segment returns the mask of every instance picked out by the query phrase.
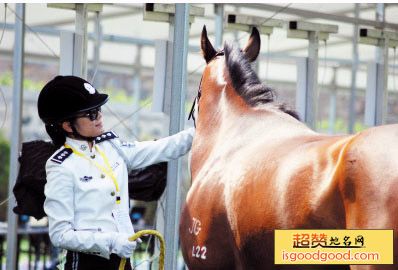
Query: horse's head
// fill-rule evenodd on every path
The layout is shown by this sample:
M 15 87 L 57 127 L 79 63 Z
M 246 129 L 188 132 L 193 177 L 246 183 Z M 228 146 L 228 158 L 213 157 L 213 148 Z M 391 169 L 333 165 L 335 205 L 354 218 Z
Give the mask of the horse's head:
M 207 109 L 216 106 L 215 102 L 219 101 L 223 93 L 229 97 L 229 102 L 240 105 L 241 109 L 246 109 L 255 108 L 261 105 L 274 101 L 274 93 L 272 89 L 261 83 L 257 75 L 251 66 L 251 62 L 255 61 L 259 54 L 261 41 L 260 40 L 260 35 L 256 27 L 253 27 L 251 35 L 245 49 L 240 50 L 237 43 L 230 43 L 226 42 L 223 50 L 217 51 L 210 42 L 207 35 L 206 27 L 204 25 L 201 38 L 201 47 L 202 53 L 207 65 L 203 73 L 202 79 L 199 88 L 197 100 L 199 104 L 206 106 Z M 277 105 L 276 107 L 298 119 L 297 115 L 282 105 Z M 205 98 L 201 100 L 202 94 Z

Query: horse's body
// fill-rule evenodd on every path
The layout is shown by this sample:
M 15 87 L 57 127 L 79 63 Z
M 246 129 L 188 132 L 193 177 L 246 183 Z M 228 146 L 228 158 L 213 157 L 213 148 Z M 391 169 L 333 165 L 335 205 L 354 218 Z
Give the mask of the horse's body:
M 207 269 L 349 269 L 349 266 L 290 266 L 274 265 L 274 229 L 302 229 L 306 228 L 323 229 L 395 229 L 395 243 L 398 239 L 398 126 L 394 125 L 372 128 L 355 135 L 334 136 L 317 134 L 291 116 L 271 104 L 253 101 L 253 95 L 240 94 L 233 85 L 237 84 L 231 77 L 231 68 L 227 69 L 224 58 L 230 57 L 230 64 L 239 52 L 226 48 L 226 56 L 218 56 L 212 59 L 213 55 L 205 30 L 202 39 L 202 50 L 208 64 L 204 72 L 201 86 L 202 94 L 199 104 L 200 108 L 191 159 L 192 182 L 181 216 L 180 229 L 181 246 L 185 261 L 190 270 Z M 356 265 L 352 269 L 397 269 L 392 266 L 364 266 Z M 252 46 L 256 41 L 252 34 L 251 41 L 244 51 L 249 57 L 253 58 Z M 394 262 L 398 263 L 398 248 L 394 252 Z

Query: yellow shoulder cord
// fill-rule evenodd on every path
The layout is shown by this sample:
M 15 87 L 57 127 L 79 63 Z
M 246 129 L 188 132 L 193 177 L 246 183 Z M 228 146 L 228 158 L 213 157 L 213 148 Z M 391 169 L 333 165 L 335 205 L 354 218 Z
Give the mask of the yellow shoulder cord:
M 129 238 L 130 241 L 134 241 L 141 237 L 145 235 L 151 234 L 157 236 L 160 242 L 160 249 L 159 266 L 159 270 L 164 270 L 165 254 L 165 244 L 164 240 L 162 236 L 158 231 L 154 230 L 143 230 L 138 232 Z M 122 258 L 119 266 L 119 270 L 124 270 L 126 262 L 126 259 Z
M 116 178 L 114 175 L 113 170 L 112 170 L 106 157 L 102 150 L 96 145 L 95 146 L 96 149 L 100 154 L 104 160 L 108 168 L 108 170 L 107 170 L 97 163 L 87 157 L 73 148 L 66 144 L 65 143 L 65 148 L 70 148 L 73 152 L 79 156 L 83 157 L 109 176 L 110 176 L 114 183 L 116 188 L 116 200 L 117 204 L 120 204 L 120 193 Z
M 104 160 L 108 168 L 109 174 L 109 175 L 112 179 L 115 185 L 117 197 L 116 196 L 117 202 L 119 205 L 120 203 L 120 194 L 118 186 L 117 180 L 109 163 L 105 155 L 102 150 L 101 150 L 99 146 L 95 145 L 96 150 L 100 153 Z

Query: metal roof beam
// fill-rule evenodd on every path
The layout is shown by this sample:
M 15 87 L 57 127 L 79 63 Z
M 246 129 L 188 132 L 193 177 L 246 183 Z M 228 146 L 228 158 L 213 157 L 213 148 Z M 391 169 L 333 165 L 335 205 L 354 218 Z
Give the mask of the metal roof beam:
M 288 8 L 284 9 L 281 13 L 301 16 L 307 19 L 321 18 L 327 20 L 340 22 L 344 23 L 365 25 L 370 26 L 377 28 L 385 27 L 396 30 L 398 29 L 398 24 L 390 23 L 382 23 L 371 20 L 361 19 L 354 19 L 356 18 L 341 15 L 331 14 L 300 9 L 288 7 Z M 254 3 L 250 4 L 245 4 L 246 7 L 251 8 L 279 12 L 283 6 L 274 5 L 268 4 L 263 4 Z M 241 6 L 241 4 L 229 4 L 235 6 Z
M 155 44 L 154 40 L 144 39 L 125 36 L 107 34 L 103 34 L 102 39 L 105 41 L 111 42 L 128 44 L 146 46 L 154 46 Z M 33 26 L 31 29 L 37 33 L 51 36 L 55 36 L 59 37 L 62 30 L 57 29 L 49 27 L 45 27 Z M 196 52 L 200 51 L 200 47 L 198 46 L 189 45 L 189 50 L 192 51 L 196 51 Z M 88 40 L 95 40 L 95 33 L 88 33 Z M 14 30 L 14 24 L 9 24 L 7 23 L 5 27 L 8 30 Z M 4 27 L 4 23 L 0 23 L 0 29 Z
M 375 4 L 369 3 L 364 3 L 360 4 L 360 10 L 361 12 L 374 11 L 376 7 Z M 334 11 L 334 14 L 339 15 L 344 15 L 352 13 L 353 15 L 355 12 L 355 4 L 353 4 L 353 8 L 347 9 L 343 9 Z
M 244 14 L 239 13 L 235 12 L 226 12 L 225 15 L 226 26 L 225 29 L 229 29 L 250 32 L 252 27 L 252 26 L 256 26 L 261 34 L 273 34 L 273 28 L 276 27 L 282 28 L 286 22 L 282 20 L 273 19 L 269 19 L 265 21 L 263 17 Z
M 102 14 L 102 20 L 123 17 L 125 16 L 136 15 L 142 12 L 142 8 L 131 8 L 130 10 L 117 12 L 110 13 L 106 14 Z M 34 24 L 31 26 L 40 27 L 50 27 L 66 25 L 75 23 L 75 19 L 74 17 L 70 19 L 58 20 L 44 23 Z M 95 15 L 89 15 L 88 21 L 92 21 L 95 20 Z
M 340 40 L 330 41 L 327 42 L 327 46 L 329 47 L 338 45 L 347 44 L 351 41 L 352 38 L 347 36 L 342 35 L 338 35 L 338 38 L 340 38 Z M 304 46 L 292 47 L 287 49 L 273 50 L 274 53 L 289 53 L 306 50 L 308 49 L 308 45 L 306 45 Z
M 132 71 L 139 67 L 134 64 L 135 63 L 129 64 L 123 63 L 119 63 L 107 61 L 101 61 L 101 70 L 111 71 L 124 74 L 132 74 Z M 43 64 L 43 63 L 56 65 L 59 61 L 59 58 L 51 55 L 46 55 L 42 54 L 25 52 L 25 63 L 36 64 Z M 267 53 L 260 53 L 260 57 L 263 59 L 269 58 L 270 59 L 284 60 L 288 62 L 294 62 L 300 57 L 287 54 L 275 53 L 271 53 L 267 57 Z M 352 64 L 352 60 L 348 59 L 333 58 L 329 57 L 326 60 L 329 63 L 335 63 L 339 65 L 339 68 L 351 68 Z M 12 50 L 8 50 L 0 49 L 0 59 L 11 61 L 12 59 Z M 394 75 L 393 68 L 398 69 L 398 65 L 394 65 L 392 62 L 393 58 L 391 56 L 389 59 L 389 75 Z M 360 69 L 362 71 L 366 71 L 366 64 L 368 64 L 368 61 L 361 60 L 363 61 L 359 61 Z M 140 66 L 142 71 L 153 71 L 153 66 Z M 201 69 L 190 75 L 200 75 L 202 71 Z M 320 63 L 326 61 L 324 58 L 319 58 Z M 89 66 L 91 66 L 92 62 L 89 58 Z

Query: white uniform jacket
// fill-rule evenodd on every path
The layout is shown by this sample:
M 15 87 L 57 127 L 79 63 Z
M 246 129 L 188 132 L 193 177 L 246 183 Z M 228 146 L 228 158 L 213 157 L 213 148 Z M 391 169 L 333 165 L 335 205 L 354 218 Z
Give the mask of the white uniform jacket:
M 72 152 L 70 148 L 61 147 L 46 163 L 47 182 L 45 186 L 46 199 L 44 205 L 44 209 L 49 219 L 49 233 L 51 241 L 56 247 L 98 255 L 106 258 L 110 257 L 110 243 L 112 234 L 118 231 L 111 212 L 116 206 L 116 188 L 113 179 L 88 160 Z M 120 207 L 128 210 L 129 206 L 128 183 L 128 168 L 133 169 L 147 166 L 153 164 L 173 160 L 185 154 L 190 150 L 195 129 L 191 128 L 171 136 L 155 141 L 128 143 L 121 142 L 113 132 L 107 132 L 98 137 L 94 143 L 105 155 L 113 171 L 118 183 L 121 198 Z M 107 165 L 101 155 L 94 147 L 90 150 L 87 141 L 81 141 L 67 138 L 65 143 L 106 169 Z M 126 164 L 125 160 L 116 149 L 114 143 L 124 152 L 126 159 L 131 164 Z

